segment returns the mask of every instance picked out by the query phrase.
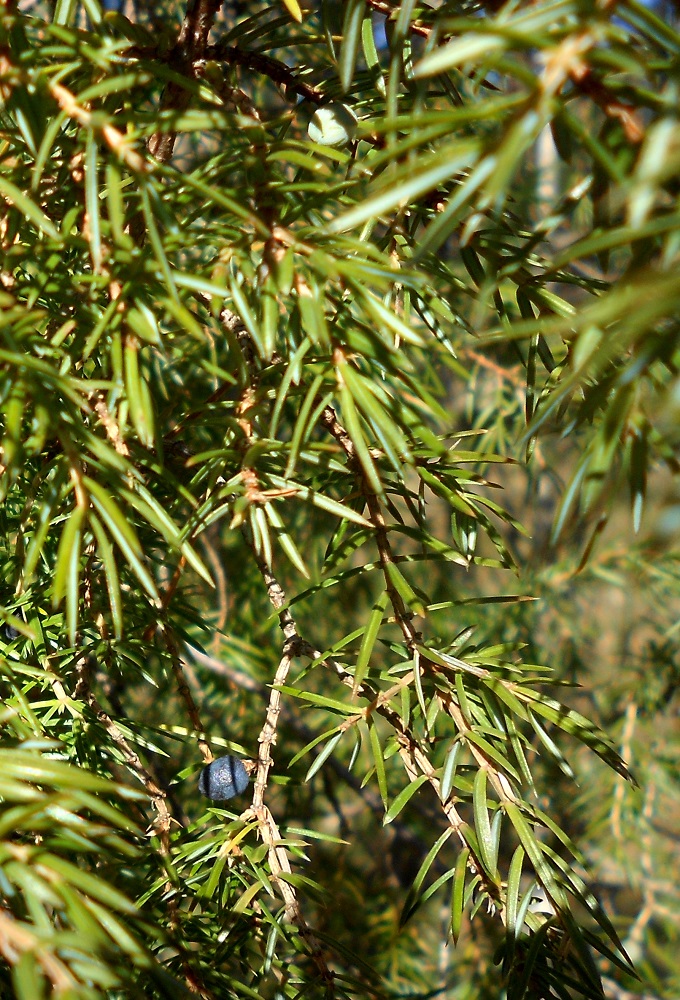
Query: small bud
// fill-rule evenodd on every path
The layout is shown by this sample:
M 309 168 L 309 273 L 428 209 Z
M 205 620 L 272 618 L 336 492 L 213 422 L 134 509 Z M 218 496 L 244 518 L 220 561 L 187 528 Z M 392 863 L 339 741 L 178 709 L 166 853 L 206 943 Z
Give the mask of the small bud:
M 227 800 L 244 792 L 250 781 L 244 762 L 230 754 L 216 759 L 202 769 L 198 784 L 199 792 L 214 801 L 220 801 Z
M 357 123 L 357 117 L 349 106 L 338 103 L 333 103 L 320 107 L 314 114 L 308 127 L 309 138 L 316 143 L 328 146 L 342 146 L 353 139 L 356 133 Z

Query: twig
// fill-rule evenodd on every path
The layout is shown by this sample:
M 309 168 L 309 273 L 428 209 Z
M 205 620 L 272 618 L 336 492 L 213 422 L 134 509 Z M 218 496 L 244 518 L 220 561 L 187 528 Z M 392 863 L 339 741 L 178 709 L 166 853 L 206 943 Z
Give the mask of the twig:
M 166 891 L 171 938 L 179 953 L 185 980 L 190 990 L 206 1000 L 215 1000 L 192 967 L 190 954 L 184 948 L 177 896 L 177 887 L 170 878 L 171 862 L 170 829 L 174 819 L 168 806 L 167 795 L 130 745 L 120 729 L 103 708 L 89 686 L 89 673 L 86 663 L 87 657 L 82 657 L 77 666 L 78 681 L 73 695 L 86 703 L 119 749 L 126 764 L 137 776 L 144 786 L 157 813 L 155 827 L 158 835 L 161 856 L 166 862 L 167 876 Z
M 250 692 L 266 696 L 266 687 L 248 674 L 223 661 L 201 651 L 191 646 L 187 646 L 191 656 L 204 667 L 224 677 L 237 687 Z M 382 816 L 383 812 L 382 800 L 366 786 L 346 767 L 332 754 L 326 764 L 337 774 L 339 778 L 355 792 L 375 814 Z M 303 745 L 312 741 L 315 735 L 314 731 L 304 724 L 283 701 L 280 707 L 281 720 L 291 727 Z M 321 751 L 316 748 L 312 748 L 310 752 L 316 757 Z M 395 820 L 395 827 L 399 825 Z
M 449 823 L 457 833 L 464 846 L 469 846 L 463 835 L 464 822 L 458 813 L 453 798 L 442 802 L 440 783 L 436 775 L 436 770 L 422 750 L 416 738 L 397 712 L 381 698 L 381 693 L 365 681 L 356 689 L 358 694 L 370 701 L 367 712 L 375 711 L 387 721 L 395 732 L 399 746 L 399 752 L 410 779 L 413 780 L 420 773 L 424 774 L 435 792 Z M 333 670 L 344 685 L 354 690 L 354 678 L 339 661 L 329 658 L 324 659 L 323 654 L 301 638 L 299 645 L 300 653 L 324 666 Z
M 330 102 L 330 97 L 317 87 L 304 81 L 284 62 L 261 52 L 254 52 L 222 42 L 205 46 L 203 55 L 194 59 L 193 73 L 201 73 L 206 61 L 228 63 L 267 77 L 282 89 L 283 96 L 289 100 L 298 96 L 316 105 Z M 177 58 L 177 49 L 173 50 L 169 55 L 164 55 L 154 44 L 145 45 L 131 44 L 125 51 L 131 57 L 145 60 L 154 59 L 174 62 Z M 241 113 L 253 115 L 254 107 L 249 97 L 243 92 L 226 85 L 220 89 L 221 96 L 233 104 Z
M 339 422 L 333 407 L 327 406 L 322 413 L 321 421 L 341 445 L 347 456 L 348 464 L 353 469 L 369 511 L 369 518 L 375 530 L 375 539 L 387 593 L 394 613 L 394 617 L 401 630 L 408 648 L 413 657 L 416 671 L 421 669 L 421 657 L 417 646 L 422 638 L 412 622 L 413 616 L 391 580 L 390 567 L 395 562 L 387 531 L 387 527 L 379 499 L 371 489 L 358 462 L 352 440 Z M 494 786 L 502 800 L 516 801 L 508 780 L 493 764 L 490 758 L 471 742 L 467 741 L 470 751 L 479 765 L 487 770 Z M 443 700 L 443 705 L 463 737 L 470 728 L 454 699 Z M 427 775 L 439 797 L 439 782 L 430 780 L 434 771 L 426 755 L 421 753 L 413 755 L 422 773 Z M 460 819 L 455 811 L 450 815 L 443 801 L 442 807 L 461 837 Z M 406 766 L 413 748 L 408 743 L 402 758 Z M 393 713 L 396 719 L 400 718 L 397 713 Z
M 292 872 L 287 852 L 281 844 L 281 836 L 277 825 L 269 809 L 264 802 L 269 771 L 272 765 L 271 748 L 275 743 L 281 708 L 281 694 L 278 688 L 285 684 L 293 657 L 298 654 L 299 640 L 296 625 L 289 610 L 284 607 L 286 600 L 282 588 L 261 556 L 253 549 L 253 553 L 265 583 L 270 601 L 279 614 L 279 621 L 285 637 L 284 651 L 275 675 L 264 725 L 258 739 L 260 747 L 252 808 L 259 822 L 260 835 L 269 848 L 269 860 L 272 876 L 284 901 L 286 919 L 295 925 L 308 945 L 310 953 L 328 990 L 332 995 L 334 977 L 326 962 L 320 943 L 304 919 L 294 887 L 284 877 Z
M 258 739 L 259 751 L 252 807 L 252 811 L 257 819 L 261 838 L 269 847 L 268 858 L 273 880 L 284 902 L 286 919 L 296 926 L 325 985 L 327 996 L 334 996 L 334 974 L 328 967 L 320 942 L 305 920 L 294 887 L 285 877 L 292 874 L 290 862 L 274 817 L 264 801 L 270 769 L 273 763 L 271 749 L 275 742 L 281 710 L 281 694 L 278 688 L 285 684 L 293 657 L 297 655 L 299 638 L 293 617 L 287 608 L 285 595 L 267 562 L 246 536 L 265 584 L 270 602 L 279 614 L 279 622 L 284 634 L 282 655 L 270 694 L 265 721 Z M 236 410 L 238 423 L 243 435 L 240 447 L 244 456 L 252 444 L 253 426 L 250 412 L 255 402 L 257 374 L 252 343 L 240 319 L 228 309 L 223 309 L 220 315 L 223 322 L 239 340 L 246 368 L 246 379 Z M 258 478 L 255 469 L 243 466 L 241 474 L 254 503 L 260 495 Z
M 129 457 L 129 449 L 124 439 L 121 434 L 120 428 L 116 421 L 109 411 L 106 400 L 106 395 L 101 389 L 93 394 L 92 400 L 93 404 L 93 408 L 104 428 L 108 437 L 118 454 L 127 458 Z
M 203 551 L 209 563 L 216 586 L 218 603 L 218 616 L 215 626 L 214 642 L 219 642 L 219 634 L 225 627 L 229 611 L 229 594 L 227 580 L 223 565 L 216 553 L 211 536 L 214 536 L 215 525 L 211 525 L 207 532 L 203 533 L 200 540 Z
M 269 860 L 272 876 L 277 885 L 285 904 L 285 915 L 288 922 L 305 927 L 300 908 L 294 888 L 282 877 L 282 873 L 291 874 L 291 867 L 286 850 L 280 846 L 280 833 L 271 813 L 264 801 L 269 771 L 273 763 L 271 748 L 276 742 L 277 727 L 280 713 L 281 695 L 278 686 L 285 684 L 291 664 L 291 655 L 284 652 L 275 675 L 264 725 L 258 739 L 259 751 L 253 798 L 252 808 L 259 822 L 262 838 L 269 846 Z
M 263 806 L 269 772 L 273 764 L 271 749 L 277 740 L 277 730 L 281 709 L 281 693 L 280 688 L 286 683 L 292 660 L 291 652 L 284 652 L 277 669 L 271 691 L 264 725 L 258 738 L 259 749 L 258 760 L 258 765 L 254 787 L 253 806 L 256 812 Z
M 357 458 L 353 442 L 345 429 L 338 420 L 335 410 L 329 405 L 324 408 L 321 418 L 321 422 L 338 442 L 347 456 L 348 464 L 357 478 L 369 512 L 369 518 L 375 530 L 375 538 L 387 593 L 394 612 L 395 619 L 401 630 L 408 648 L 414 653 L 420 636 L 412 621 L 413 616 L 393 584 L 389 568 L 395 561 L 387 533 L 387 527 L 379 500 L 369 487 Z
M 396 621 L 402 632 L 406 644 L 413 657 L 415 670 L 421 670 L 421 659 L 418 647 L 421 638 L 412 621 L 413 616 L 393 584 L 390 571 L 394 558 L 380 501 L 369 485 L 357 457 L 353 442 L 330 405 L 322 411 L 321 421 L 340 445 L 346 455 L 348 465 L 355 475 L 358 487 L 366 502 L 370 520 L 375 530 L 375 538 L 386 589 Z M 377 700 L 372 707 L 388 720 L 397 734 L 400 756 L 411 781 L 420 773 L 425 775 L 438 798 L 445 815 L 463 844 L 469 846 L 463 834 L 464 824 L 457 810 L 453 799 L 443 800 L 439 780 L 429 758 L 403 723 L 401 716 L 388 705 L 380 702 L 380 696 L 365 683 L 358 690 L 365 695 L 370 691 Z M 494 766 L 493 761 L 468 739 L 467 744 L 478 765 L 486 769 L 493 785 L 502 801 L 517 801 L 509 782 L 503 773 Z M 458 705 L 451 699 L 442 699 L 442 706 L 452 718 L 458 730 L 464 737 L 469 728 Z M 482 861 L 474 855 L 475 870 L 483 880 L 490 898 L 498 898 L 499 887 L 486 877 Z M 340 664 L 331 663 L 343 682 L 354 688 L 354 679 Z
M 85 701 L 96 716 L 97 720 L 107 732 L 120 751 L 127 766 L 134 771 L 144 786 L 158 815 L 157 828 L 161 843 L 169 847 L 167 839 L 172 821 L 172 817 L 167 805 L 165 792 L 157 783 L 138 755 L 132 748 L 119 728 L 100 704 L 91 690 L 85 690 L 80 684 L 80 693 L 76 696 Z
M 652 781 L 646 788 L 641 820 L 642 831 L 641 836 L 641 884 L 642 906 L 631 926 L 624 940 L 624 947 L 633 955 L 642 954 L 644 935 L 648 924 L 654 919 L 658 908 L 654 883 L 653 842 L 651 834 L 651 821 L 653 817 L 657 792 L 656 782 Z
M 134 172 L 142 174 L 149 171 L 149 164 L 131 146 L 129 137 L 111 125 L 106 123 L 100 126 L 101 135 L 109 146 L 127 165 Z M 93 129 L 97 128 L 96 120 L 90 112 L 79 104 L 76 98 L 67 88 L 53 81 L 49 86 L 50 91 L 66 114 L 87 128 Z
M 394 7 L 383 0 L 366 0 L 368 6 L 389 18 L 399 13 L 399 7 Z M 432 32 L 432 28 L 412 21 L 409 25 L 409 32 L 428 38 Z
M 186 559 L 183 554 L 180 558 L 171 578 L 161 596 L 158 609 L 161 613 L 166 611 L 181 579 L 182 572 L 186 564 Z M 150 642 L 157 628 L 157 623 L 153 621 L 147 627 L 142 635 L 145 641 Z
M 321 104 L 330 100 L 321 90 L 301 80 L 284 62 L 262 53 L 247 51 L 237 46 L 232 46 L 222 43 L 218 43 L 207 47 L 205 54 L 206 59 L 218 62 L 222 61 L 239 66 L 266 76 L 279 86 L 283 87 L 289 94 L 298 95 L 315 104 Z
M 512 385 L 524 387 L 525 383 L 525 378 L 519 365 L 504 367 L 472 348 L 467 347 L 462 349 L 459 353 L 472 361 L 481 367 L 488 369 L 497 375 L 499 386 L 505 381 L 509 381 Z
M 177 42 L 170 54 L 170 62 L 174 70 L 191 79 L 197 78 L 201 73 L 208 44 L 208 37 L 216 15 L 221 5 L 221 0 L 190 0 Z M 167 86 L 161 102 L 161 111 L 183 111 L 190 101 L 190 90 L 171 80 Z M 149 141 L 149 151 L 159 162 L 166 163 L 172 158 L 177 133 L 171 131 L 166 133 L 156 132 Z

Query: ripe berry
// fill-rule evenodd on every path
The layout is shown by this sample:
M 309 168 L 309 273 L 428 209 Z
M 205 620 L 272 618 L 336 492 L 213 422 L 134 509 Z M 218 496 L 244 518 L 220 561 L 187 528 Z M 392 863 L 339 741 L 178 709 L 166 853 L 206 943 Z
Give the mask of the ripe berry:
M 227 800 L 245 791 L 249 783 L 249 776 L 241 760 L 231 755 L 227 755 L 216 759 L 202 769 L 198 784 L 199 791 L 208 798 L 217 801 Z

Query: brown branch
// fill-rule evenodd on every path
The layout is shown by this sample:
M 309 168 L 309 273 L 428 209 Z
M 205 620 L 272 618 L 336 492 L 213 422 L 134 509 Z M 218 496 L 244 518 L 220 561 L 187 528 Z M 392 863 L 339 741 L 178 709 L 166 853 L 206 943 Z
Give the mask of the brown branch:
M 167 839 L 173 819 L 167 805 L 166 793 L 156 782 L 154 778 L 142 762 L 138 754 L 134 751 L 117 725 L 103 708 L 92 691 L 86 690 L 81 683 L 79 697 L 86 702 L 94 714 L 97 720 L 107 732 L 120 751 L 125 763 L 137 776 L 149 795 L 152 805 L 158 814 L 157 827 L 160 841 L 169 848 L 169 843 Z
M 332 981 L 332 976 L 327 967 L 320 948 L 304 920 L 294 887 L 281 876 L 292 873 L 286 850 L 280 846 L 281 835 L 270 811 L 264 802 L 269 772 L 273 764 L 271 749 L 276 743 L 278 724 L 281 712 L 281 693 L 279 688 L 286 683 L 298 637 L 295 623 L 289 610 L 284 608 L 285 594 L 266 562 L 253 547 L 253 554 L 264 580 L 271 604 L 279 613 L 280 626 L 285 635 L 284 652 L 276 672 L 270 694 L 265 721 L 258 739 L 259 750 L 252 808 L 259 821 L 262 840 L 269 845 L 269 861 L 272 874 L 285 904 L 286 919 L 305 933 L 310 943 L 312 954 L 324 978 Z
M 287 602 L 286 595 L 272 570 L 259 553 L 254 552 L 254 557 L 265 584 L 270 602 L 278 614 L 280 626 L 284 634 L 287 644 L 297 646 L 299 639 L 296 623 L 289 609 L 285 606 Z
M 418 647 L 421 638 L 412 621 L 412 614 L 391 581 L 389 569 L 395 560 L 388 536 L 387 526 L 379 499 L 370 487 L 358 459 L 353 442 L 331 406 L 326 406 L 320 420 L 346 453 L 348 467 L 354 472 L 359 489 L 366 502 L 370 520 L 375 530 L 375 538 L 386 589 L 396 621 L 400 628 L 407 646 L 413 657 L 415 670 L 421 670 L 421 657 Z M 397 735 L 400 756 L 410 779 L 414 780 L 419 772 L 425 775 L 438 798 L 445 815 L 464 846 L 469 846 L 464 836 L 464 822 L 457 811 L 454 799 L 443 800 L 436 770 L 408 728 L 404 726 L 400 715 L 384 702 L 385 697 L 364 682 L 357 690 L 365 696 L 370 693 L 374 700 L 371 710 L 377 711 L 390 723 Z M 517 801 L 507 777 L 493 765 L 492 760 L 470 741 L 465 740 L 477 764 L 486 769 L 495 789 L 503 801 Z M 458 705 L 451 698 L 443 706 L 464 738 L 469 728 Z M 498 899 L 498 886 L 486 877 L 481 860 L 475 857 L 474 863 L 477 872 L 483 880 L 490 897 Z M 357 691 L 354 678 L 338 663 L 331 663 L 343 683 Z M 320 656 L 312 650 L 307 650 L 307 655 Z
M 568 79 L 577 92 L 588 98 L 601 109 L 608 118 L 619 121 L 627 140 L 634 145 L 639 145 L 645 134 L 643 123 L 636 108 L 622 100 L 602 79 L 586 61 L 586 56 L 594 44 L 594 37 L 591 32 L 584 31 L 579 34 L 567 37 L 559 44 L 544 55 L 545 67 L 541 77 L 541 86 L 545 94 L 554 95 L 561 92 Z
M 284 607 L 286 600 L 284 592 L 270 568 L 259 553 L 251 546 L 256 561 L 265 582 L 270 602 L 279 613 L 279 622 L 285 637 L 284 652 L 276 672 L 271 692 L 265 721 L 258 740 L 260 748 L 257 767 L 252 809 L 258 820 L 261 839 L 270 846 L 268 858 L 273 879 L 284 901 L 286 919 L 295 925 L 308 946 L 310 954 L 328 990 L 332 995 L 334 976 L 328 966 L 321 946 L 313 931 L 305 921 L 294 887 L 286 880 L 285 875 L 292 872 L 287 852 L 281 844 L 281 836 L 277 825 L 269 809 L 264 802 L 269 772 L 272 765 L 271 747 L 276 743 L 276 734 L 281 711 L 281 692 L 277 689 L 286 682 L 293 656 L 297 654 L 300 640 L 295 622 L 289 610 Z
M 338 420 L 335 410 L 330 405 L 325 407 L 320 420 L 340 445 L 346 455 L 348 464 L 357 479 L 359 488 L 367 504 L 370 519 L 375 531 L 375 538 L 387 593 L 394 612 L 395 619 L 401 630 L 409 650 L 415 652 L 416 646 L 420 639 L 420 634 L 413 624 L 413 615 L 394 586 L 390 574 L 389 567 L 394 564 L 394 558 L 388 536 L 386 524 L 379 499 L 369 486 L 357 457 L 353 443 L 348 433 Z
M 86 655 L 77 660 L 75 671 L 77 679 L 73 697 L 85 702 L 118 748 L 127 766 L 135 773 L 146 789 L 157 815 L 155 826 L 159 839 L 161 857 L 165 859 L 167 876 L 166 893 L 171 938 L 178 951 L 185 981 L 189 989 L 206 1000 L 216 1000 L 204 984 L 200 974 L 192 967 L 191 954 L 184 946 L 177 892 L 179 886 L 172 879 L 170 832 L 172 821 L 177 822 L 169 810 L 167 793 L 130 745 L 122 732 L 98 701 L 92 690 L 90 662 Z M 153 622 L 144 633 L 145 640 L 149 641 L 159 626 L 170 656 L 179 694 L 183 700 L 193 728 L 198 735 L 198 744 L 206 764 L 213 760 L 211 749 L 204 736 L 198 708 L 185 678 L 174 637 L 167 624 Z M 180 580 L 186 559 L 182 555 L 160 601 L 159 613 L 165 612 Z M 84 599 L 87 606 L 91 604 L 91 581 L 87 576 Z M 97 410 L 98 414 L 109 432 L 105 411 Z
M 632 743 L 637 719 L 638 707 L 632 697 L 625 711 L 625 722 L 622 735 L 620 756 L 632 765 L 633 758 Z M 610 823 L 612 834 L 618 843 L 622 844 L 623 838 L 621 820 L 624 800 L 627 790 L 626 783 L 618 782 L 615 787 L 613 808 L 610 817 Z
M 186 563 L 186 558 L 182 555 L 165 590 L 161 596 L 159 608 L 159 620 L 150 622 L 143 634 L 144 641 L 150 643 L 155 633 L 160 632 L 171 659 L 171 667 L 176 681 L 178 693 L 183 702 L 193 730 L 197 736 L 197 743 L 206 764 L 211 762 L 214 758 L 209 744 L 205 737 L 205 729 L 202 723 L 198 707 L 184 676 L 181 659 L 174 636 L 166 619 L 165 613 L 176 590 Z
M 179 560 L 177 565 L 169 582 L 164 591 L 160 597 L 160 601 L 157 606 L 160 612 L 165 612 L 167 609 L 180 581 L 182 572 L 186 564 L 186 560 L 183 554 Z M 143 634 L 144 641 L 150 642 L 158 626 L 156 621 L 152 621 L 146 628 Z
M 235 687 L 266 697 L 266 686 L 249 674 L 224 661 L 191 646 L 187 646 L 192 658 L 205 668 L 225 678 Z M 384 814 L 383 802 L 379 795 L 367 786 L 334 755 L 331 755 L 323 766 L 332 770 L 342 782 L 350 788 L 381 821 Z M 282 702 L 280 712 L 282 721 L 293 730 L 303 746 L 310 743 L 317 734 L 298 717 L 285 702 Z M 408 827 L 397 817 L 389 826 L 396 837 L 408 837 L 418 844 L 424 858 L 429 847 L 412 833 Z M 318 747 L 312 747 L 309 753 L 316 758 L 323 750 Z M 388 692 L 384 692 L 380 699 L 375 699 L 375 703 L 381 703 Z M 438 873 L 442 875 L 445 870 L 442 866 Z M 431 819 L 436 820 L 434 812 Z
M 201 74 L 208 45 L 208 37 L 216 15 L 221 5 L 221 0 L 190 0 L 188 8 L 176 43 L 169 56 L 170 65 L 178 73 L 190 79 L 197 79 Z M 160 111 L 171 111 L 181 112 L 188 106 L 192 93 L 185 87 L 171 80 L 167 85 L 161 103 Z M 172 131 L 166 132 L 156 132 L 149 141 L 148 147 L 151 154 L 160 162 L 167 163 L 172 157 L 177 134 Z
M 519 365 L 515 365 L 507 367 L 498 364 L 483 354 L 468 347 L 464 347 L 459 352 L 459 354 L 469 359 L 479 366 L 492 372 L 497 376 L 499 387 L 505 381 L 515 386 L 524 388 L 526 379 L 522 369 Z
M 264 801 L 270 770 L 273 764 L 271 749 L 275 742 L 281 711 L 281 694 L 278 688 L 285 684 L 293 657 L 297 653 L 298 633 L 292 616 L 287 608 L 285 595 L 265 558 L 246 536 L 265 584 L 270 602 L 278 612 L 280 625 L 284 634 L 284 642 L 282 654 L 270 694 L 266 717 L 258 739 L 259 749 L 253 798 L 252 811 L 257 819 L 260 836 L 269 849 L 268 857 L 272 878 L 284 902 L 286 920 L 295 925 L 326 987 L 327 996 L 334 996 L 334 975 L 328 966 L 319 940 L 306 922 L 300 906 L 295 888 L 286 877 L 292 874 L 290 862 L 274 817 Z M 257 372 L 253 345 L 240 319 L 228 309 L 223 309 L 220 315 L 223 322 L 239 341 L 243 355 L 247 378 L 237 405 L 237 422 L 243 434 L 239 447 L 244 457 L 253 440 L 253 429 L 250 411 L 254 405 L 256 397 Z M 255 469 L 244 466 L 241 472 L 248 492 L 256 503 L 260 493 L 258 478 Z
M 285 98 L 300 97 L 314 104 L 319 105 L 330 102 L 330 97 L 318 88 L 304 81 L 282 61 L 261 52 L 254 52 L 222 42 L 205 46 L 203 56 L 196 58 L 193 70 L 197 73 L 201 72 L 206 61 L 228 63 L 267 77 L 281 89 Z M 131 44 L 125 51 L 128 56 L 144 60 L 155 59 L 173 63 L 177 58 L 177 50 L 172 50 L 169 55 L 163 53 L 154 45 Z M 242 113 L 252 116 L 254 107 L 248 95 L 239 90 L 225 85 L 220 90 L 221 96 L 232 104 Z
M 271 749 L 277 742 L 277 730 L 281 709 L 281 693 L 280 688 L 286 683 L 292 660 L 290 652 L 284 652 L 276 672 L 271 690 L 265 721 L 258 739 L 259 750 L 258 763 L 253 796 L 253 807 L 256 812 L 263 806 L 269 772 L 273 764 Z
M 440 783 L 434 767 L 411 731 L 404 723 L 400 715 L 385 701 L 386 693 L 378 691 L 364 681 L 356 690 L 354 677 L 336 660 L 323 658 L 323 654 L 300 636 L 295 620 L 286 605 L 285 592 L 272 572 L 256 554 L 256 560 L 265 580 L 270 601 L 279 613 L 279 622 L 288 642 L 297 655 L 303 655 L 335 671 L 341 682 L 371 702 L 363 712 L 366 717 L 376 710 L 394 729 L 399 745 L 399 754 L 411 781 L 420 773 L 424 774 L 436 794 L 446 818 L 464 846 L 469 846 L 464 836 L 465 823 L 457 811 L 455 798 L 450 797 L 446 801 L 442 800 Z M 486 877 L 481 860 L 477 859 L 471 850 L 475 870 L 483 879 L 490 896 L 497 896 L 498 888 Z M 342 427 L 337 424 L 338 434 L 351 445 L 351 441 Z
M 396 16 L 399 12 L 399 6 L 395 7 L 383 0 L 366 0 L 367 5 L 373 9 L 383 14 L 388 18 Z M 409 31 L 414 34 L 417 34 L 428 39 L 432 31 L 432 28 L 417 22 L 411 22 L 409 26 Z
M 395 731 L 399 745 L 399 752 L 411 781 L 421 773 L 425 775 L 434 791 L 450 824 L 460 838 L 463 845 L 468 846 L 462 832 L 466 825 L 458 813 L 454 799 L 442 801 L 440 783 L 436 775 L 436 770 L 420 746 L 418 741 L 401 717 L 384 699 L 384 695 L 365 681 L 356 690 L 360 696 L 369 699 L 368 713 L 375 711 L 383 717 Z M 354 677 L 340 662 L 330 658 L 322 659 L 323 654 L 301 638 L 299 645 L 300 653 L 333 670 L 344 685 L 354 690 Z
M 281 694 L 277 687 L 285 684 L 291 664 L 291 656 L 286 652 L 281 659 L 274 679 L 264 725 L 258 739 L 259 749 L 252 808 L 258 820 L 263 841 L 269 845 L 269 852 L 268 856 L 272 877 L 284 901 L 286 920 L 300 927 L 306 927 L 294 887 L 283 877 L 292 871 L 286 850 L 280 844 L 281 836 L 272 814 L 264 802 L 269 771 L 273 763 L 271 748 L 276 742 L 276 736 L 281 704 Z M 324 965 L 324 975 L 328 971 Z
M 120 729 L 98 701 L 91 687 L 92 669 L 95 661 L 93 656 L 83 652 L 76 660 L 74 671 L 76 679 L 73 696 L 77 700 L 86 703 L 97 719 L 118 747 L 126 764 L 137 776 L 146 789 L 152 804 L 157 813 L 157 828 L 162 847 L 169 854 L 169 834 L 172 818 L 167 802 L 166 791 L 162 789 L 154 776 L 143 764 L 140 757 L 132 748 Z M 91 558 L 87 563 L 83 587 L 83 602 L 85 607 L 92 612 L 92 589 Z M 99 615 L 97 621 L 102 640 L 106 640 L 106 628 L 103 616 Z M 62 691 L 65 695 L 61 682 L 57 680 L 54 685 L 58 697 Z M 80 470 L 73 466 L 72 471 L 80 475 Z
M 207 47 L 205 54 L 206 59 L 219 62 L 226 62 L 266 76 L 279 86 L 283 88 L 286 94 L 298 95 L 315 104 L 322 104 L 330 99 L 319 89 L 301 80 L 284 62 L 259 52 L 250 52 L 235 46 L 219 43 Z

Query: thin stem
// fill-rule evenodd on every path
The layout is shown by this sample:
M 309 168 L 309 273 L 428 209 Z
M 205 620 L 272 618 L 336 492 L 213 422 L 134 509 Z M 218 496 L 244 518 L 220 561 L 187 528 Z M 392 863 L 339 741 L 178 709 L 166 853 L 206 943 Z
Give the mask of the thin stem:
M 321 90 L 301 80 L 284 62 L 259 52 L 250 52 L 239 47 L 219 43 L 207 47 L 205 55 L 206 59 L 218 62 L 223 61 L 233 65 L 237 65 L 265 76 L 284 89 L 286 96 L 300 96 L 316 105 L 328 100 Z
M 221 0 L 190 0 L 177 42 L 170 55 L 170 62 L 174 70 L 189 78 L 199 77 L 208 44 L 208 38 L 216 15 L 221 5 Z M 167 85 L 161 104 L 161 111 L 182 111 L 188 106 L 192 93 L 186 88 L 173 81 Z M 166 133 L 156 132 L 149 141 L 149 151 L 160 162 L 167 163 L 172 157 L 177 134 L 171 131 Z

